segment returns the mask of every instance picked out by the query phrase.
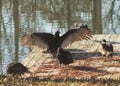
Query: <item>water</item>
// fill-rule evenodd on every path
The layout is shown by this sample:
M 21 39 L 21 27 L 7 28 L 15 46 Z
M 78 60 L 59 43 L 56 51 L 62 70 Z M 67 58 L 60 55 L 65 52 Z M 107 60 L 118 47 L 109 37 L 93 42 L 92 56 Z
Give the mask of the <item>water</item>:
M 118 0 L 97 0 L 98 6 L 101 1 L 101 6 L 97 9 L 95 9 L 94 0 L 28 0 L 18 0 L 19 5 L 17 10 L 13 8 L 15 8 L 13 4 L 12 0 L 2 0 L 1 6 L 0 9 L 1 12 L 0 21 L 1 28 L 0 29 L 0 73 L 5 73 L 6 66 L 8 63 L 15 62 L 17 57 L 19 63 L 20 62 L 23 61 L 25 57 L 29 54 L 30 50 L 28 47 L 25 47 L 21 45 L 21 38 L 24 34 L 28 33 L 37 32 L 46 32 L 53 33 L 53 35 L 55 31 L 60 30 L 61 34 L 65 33 L 67 31 L 72 28 L 74 28 L 77 23 L 83 23 L 87 24 L 90 29 L 95 33 L 101 34 L 120 34 L 120 23 L 119 25 L 120 19 L 120 1 Z M 101 15 L 97 16 L 94 15 L 95 12 L 99 12 L 100 10 L 102 13 Z M 14 18 L 20 20 L 16 22 L 16 26 L 20 27 L 19 28 L 15 28 L 15 22 Z M 14 10 L 19 12 L 19 15 L 14 15 Z M 95 17 L 98 19 L 94 21 Z M 96 25 L 97 23 L 97 26 L 93 26 Z

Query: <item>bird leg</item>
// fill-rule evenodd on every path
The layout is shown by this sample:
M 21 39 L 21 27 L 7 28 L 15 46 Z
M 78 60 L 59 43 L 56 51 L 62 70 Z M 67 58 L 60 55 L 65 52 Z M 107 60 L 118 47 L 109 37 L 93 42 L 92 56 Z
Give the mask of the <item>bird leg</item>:
M 113 54 L 112 52 L 106 52 L 104 55 L 103 53 L 104 61 L 103 63 L 112 58 Z
M 113 53 L 111 51 L 108 56 L 108 58 L 112 58 L 113 57 Z
M 106 63 L 106 54 L 104 54 L 106 53 L 102 54 L 103 59 L 103 63 L 102 63 L 103 65 L 105 61 Z
M 59 64 L 59 68 L 61 71 L 61 64 Z M 61 76 L 61 72 L 59 75 Z
M 65 81 L 67 81 L 69 78 L 68 74 L 69 75 L 68 69 L 69 70 L 68 68 L 65 68 L 65 75 L 66 73 L 65 77 Z

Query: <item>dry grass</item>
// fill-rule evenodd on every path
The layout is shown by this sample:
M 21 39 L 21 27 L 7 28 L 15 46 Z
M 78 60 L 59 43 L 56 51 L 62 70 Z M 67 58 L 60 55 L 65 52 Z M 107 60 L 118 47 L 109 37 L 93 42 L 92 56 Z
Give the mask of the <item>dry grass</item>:
M 44 79 L 39 79 L 36 77 L 29 78 L 25 79 L 22 79 L 14 77 L 1 77 L 0 80 L 0 86 L 119 86 L 120 82 L 119 78 L 118 80 L 108 79 L 70 79 L 66 80 L 60 79 L 62 80 L 54 79 L 56 80 Z
M 0 86 L 119 86 L 120 82 L 120 57 L 118 56 L 114 56 L 114 57 L 110 59 L 106 59 L 102 57 L 96 58 L 92 58 L 80 59 L 73 61 L 75 62 L 71 64 L 66 66 L 65 65 L 61 65 L 60 67 L 59 63 L 55 60 L 51 62 L 45 63 L 39 66 L 38 70 L 34 71 L 32 75 L 32 77 L 22 78 L 6 76 L 5 77 L 3 76 L 0 77 Z
M 119 77 L 120 73 L 120 57 L 116 56 L 115 57 L 108 59 L 102 58 L 104 57 L 94 58 L 90 58 L 75 60 L 74 63 L 71 64 L 66 66 L 65 65 L 61 65 L 61 67 L 57 61 L 54 61 L 56 60 L 46 63 L 45 63 L 39 66 L 39 68 L 35 71 L 34 72 L 34 76 L 39 76 L 40 80 L 41 79 L 49 77 L 51 79 L 59 79 L 57 78 L 62 79 L 68 78 L 81 79 L 89 79 L 93 78 L 100 79 L 115 79 Z

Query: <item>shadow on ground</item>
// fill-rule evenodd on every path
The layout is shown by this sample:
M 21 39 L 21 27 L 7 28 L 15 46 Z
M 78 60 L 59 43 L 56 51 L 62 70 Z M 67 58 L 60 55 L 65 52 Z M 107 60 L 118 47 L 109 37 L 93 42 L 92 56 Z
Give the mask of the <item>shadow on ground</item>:
M 66 49 L 66 50 L 71 52 L 73 56 L 74 59 L 84 59 L 94 57 L 101 57 L 103 55 L 99 52 L 87 52 L 83 50 L 79 49 Z M 120 56 L 120 53 L 119 52 L 115 52 L 114 54 L 113 52 L 113 56 Z
M 73 67 L 73 69 L 78 70 L 88 71 L 95 72 L 106 73 L 110 73 L 108 71 L 102 70 L 96 68 L 83 66 L 77 66 Z

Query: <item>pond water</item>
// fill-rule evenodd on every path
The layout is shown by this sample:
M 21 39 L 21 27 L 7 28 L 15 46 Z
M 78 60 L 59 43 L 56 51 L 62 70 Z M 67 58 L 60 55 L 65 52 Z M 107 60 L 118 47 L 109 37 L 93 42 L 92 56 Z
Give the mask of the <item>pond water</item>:
M 25 47 L 21 45 L 21 38 L 24 34 L 28 33 L 37 32 L 42 32 L 55 33 L 55 31 L 60 30 L 61 34 L 63 34 L 70 29 L 74 28 L 77 23 L 82 23 L 87 24 L 90 29 L 95 33 L 93 34 L 120 34 L 120 0 L 97 0 L 97 3 L 96 0 L 28 0 L 0 0 L 0 26 L 0 73 L 4 73 L 5 75 L 6 66 L 8 63 L 15 62 L 19 62 L 23 61 L 25 57 L 29 54 L 30 50 L 28 47 Z

